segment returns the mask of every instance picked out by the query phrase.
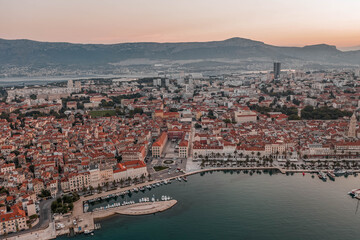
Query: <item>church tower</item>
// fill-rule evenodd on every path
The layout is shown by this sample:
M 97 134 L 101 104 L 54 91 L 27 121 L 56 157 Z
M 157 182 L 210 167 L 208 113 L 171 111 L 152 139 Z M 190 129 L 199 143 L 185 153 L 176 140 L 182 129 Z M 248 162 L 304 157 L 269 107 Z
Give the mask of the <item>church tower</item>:
M 357 137 L 356 136 L 356 132 L 357 120 L 355 114 L 355 112 L 354 112 L 350 120 L 348 132 L 348 137 L 353 138 Z

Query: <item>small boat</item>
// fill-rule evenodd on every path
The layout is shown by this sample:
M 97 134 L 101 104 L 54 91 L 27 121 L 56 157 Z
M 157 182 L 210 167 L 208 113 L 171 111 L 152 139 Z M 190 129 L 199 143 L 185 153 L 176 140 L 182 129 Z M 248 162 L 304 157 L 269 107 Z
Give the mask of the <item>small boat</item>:
M 138 188 L 140 189 L 140 191 L 144 192 L 145 190 L 145 188 L 143 187 Z
M 91 234 L 93 234 L 93 230 L 86 230 L 88 229 L 84 230 L 84 234 L 86 235 Z
M 336 178 L 335 174 L 330 171 L 328 171 L 327 174 L 327 176 L 330 178 L 328 179 L 335 180 L 335 176 Z
M 321 171 L 319 171 L 318 176 L 321 180 L 326 181 L 327 179 L 327 178 L 326 174 Z
M 347 193 L 351 196 L 354 197 L 358 197 L 360 193 L 360 189 L 354 189 L 349 192 Z
M 342 169 L 335 169 L 334 172 L 335 176 L 340 176 L 345 175 L 346 171 Z
M 183 177 L 183 179 L 186 183 L 187 181 L 187 177 Z

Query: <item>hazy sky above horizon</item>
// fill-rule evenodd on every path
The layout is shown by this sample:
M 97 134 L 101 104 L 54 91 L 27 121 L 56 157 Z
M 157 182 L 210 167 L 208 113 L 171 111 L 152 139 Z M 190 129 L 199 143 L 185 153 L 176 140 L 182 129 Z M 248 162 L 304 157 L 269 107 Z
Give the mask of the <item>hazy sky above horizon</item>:
M 312 44 L 325 43 L 342 47 L 360 45 L 360 0 L 0 0 L 0 38 L 11 39 L 27 39 L 56 42 L 93 43 L 146 42 L 150 41 L 161 42 L 206 41 L 227 39 L 233 37 L 241 37 L 262 41 L 269 44 L 292 46 L 300 46 Z

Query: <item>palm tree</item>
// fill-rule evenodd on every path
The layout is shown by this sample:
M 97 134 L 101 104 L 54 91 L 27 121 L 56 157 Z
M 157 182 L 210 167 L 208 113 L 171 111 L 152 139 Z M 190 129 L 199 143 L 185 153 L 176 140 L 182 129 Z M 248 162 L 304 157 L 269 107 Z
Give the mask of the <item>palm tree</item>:
M 90 194 L 92 194 L 94 190 L 93 186 L 90 185 L 89 190 L 90 190 Z
M 120 185 L 123 186 L 124 182 L 123 178 L 121 178 L 120 181 Z
M 134 183 L 137 183 L 138 182 L 138 178 L 136 177 L 133 179 Z
M 145 176 L 143 173 L 140 178 L 142 182 L 144 182 Z

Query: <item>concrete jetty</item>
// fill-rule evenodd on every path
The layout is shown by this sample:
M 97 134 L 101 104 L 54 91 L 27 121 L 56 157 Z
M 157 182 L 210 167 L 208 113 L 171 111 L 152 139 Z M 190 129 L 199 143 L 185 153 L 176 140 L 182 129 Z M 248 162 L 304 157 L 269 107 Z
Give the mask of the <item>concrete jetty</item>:
M 108 217 L 112 215 L 118 214 L 123 215 L 146 215 L 164 211 L 174 206 L 177 202 L 177 200 L 170 200 L 168 201 L 157 201 L 153 202 L 137 203 L 131 205 L 121 206 L 104 210 L 97 211 L 89 213 L 86 214 L 89 214 L 95 220 Z
M 166 201 L 159 201 L 151 202 L 137 203 L 129 205 L 115 207 L 92 212 L 83 212 L 82 209 L 83 208 L 82 204 L 77 204 L 77 205 L 70 219 L 63 222 L 67 227 L 57 232 L 58 235 L 69 234 L 69 228 L 72 227 L 74 228 L 75 233 L 80 233 L 86 231 L 91 231 L 95 229 L 95 221 L 115 215 L 130 215 L 134 216 L 143 215 L 147 215 L 162 212 L 173 207 L 177 202 L 177 200 L 170 200 Z M 74 220 L 78 221 L 77 222 L 76 227 L 72 225 Z M 70 225 L 67 225 L 68 222 Z

